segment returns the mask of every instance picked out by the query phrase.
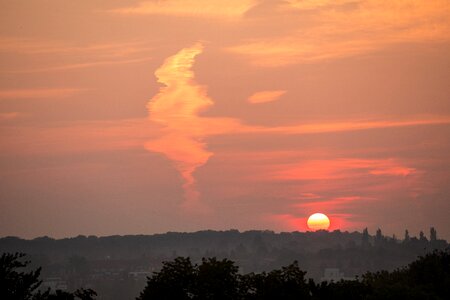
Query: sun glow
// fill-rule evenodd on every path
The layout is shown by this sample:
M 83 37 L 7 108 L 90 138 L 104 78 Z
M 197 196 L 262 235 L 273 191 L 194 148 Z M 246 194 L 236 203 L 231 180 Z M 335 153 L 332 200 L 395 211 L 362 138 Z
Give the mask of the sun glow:
M 319 230 L 326 230 L 328 229 L 330 225 L 330 221 L 328 217 L 324 214 L 320 213 L 314 213 L 308 218 L 307 223 L 308 228 L 314 231 Z

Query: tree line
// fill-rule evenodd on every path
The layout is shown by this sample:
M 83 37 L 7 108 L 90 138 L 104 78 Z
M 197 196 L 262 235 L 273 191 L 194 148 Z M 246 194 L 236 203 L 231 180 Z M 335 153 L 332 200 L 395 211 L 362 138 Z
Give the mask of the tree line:
M 147 284 L 137 300 L 177 299 L 182 300 L 192 299 L 201 300 L 213 299 L 217 300 L 278 299 L 389 299 L 447 299 L 450 294 L 450 249 L 432 252 L 420 257 L 405 267 L 390 271 L 368 272 L 354 280 L 343 280 L 335 282 L 317 282 L 306 277 L 306 272 L 301 269 L 297 261 L 284 267 L 267 272 L 241 274 L 235 262 L 228 259 L 204 258 L 199 264 L 192 263 L 189 257 L 180 257 L 164 262 L 162 268 L 148 277 Z M 72 292 L 40 290 L 40 268 L 33 270 L 26 270 L 29 261 L 24 260 L 24 253 L 3 253 L 0 258 L 0 299 L 17 300 L 73 300 L 77 299 L 86 300 L 96 299 L 95 291 L 88 289 L 80 289 Z

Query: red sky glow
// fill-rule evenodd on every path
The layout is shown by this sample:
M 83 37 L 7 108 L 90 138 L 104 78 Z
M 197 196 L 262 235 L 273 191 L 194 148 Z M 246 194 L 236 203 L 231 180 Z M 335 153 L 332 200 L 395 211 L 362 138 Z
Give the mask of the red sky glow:
M 367 226 L 372 233 L 379 227 L 388 235 L 401 236 L 406 228 L 413 236 L 434 226 L 441 237 L 450 239 L 450 58 L 450 3 L 445 0 L 358 0 L 320 1 L 298 0 L 174 0 L 78 1 L 60 0 L 0 1 L 0 236 L 36 237 L 45 235 L 59 237 L 79 235 L 146 234 L 170 231 L 267 229 L 278 231 L 307 231 L 307 217 L 316 212 L 326 213 L 331 222 L 329 230 L 361 230 Z

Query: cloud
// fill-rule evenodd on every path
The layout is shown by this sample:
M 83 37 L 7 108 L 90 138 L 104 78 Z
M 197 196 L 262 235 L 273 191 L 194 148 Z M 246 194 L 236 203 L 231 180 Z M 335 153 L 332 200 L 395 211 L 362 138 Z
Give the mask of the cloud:
M 426 125 L 433 125 L 450 124 L 450 116 L 433 116 L 428 118 L 411 118 L 411 119 L 395 121 L 391 120 L 379 120 L 375 121 L 357 120 L 353 120 L 333 122 L 319 122 L 303 124 L 296 124 L 289 126 L 259 127 L 255 127 L 248 130 L 251 131 L 268 133 L 291 134 L 307 134 L 322 133 L 339 132 L 354 131 L 376 129 L 400 127 L 404 127 Z
M 418 118 L 398 121 L 386 120 L 369 121 L 361 120 L 350 120 L 330 123 L 322 122 L 268 127 L 247 125 L 234 118 L 205 117 L 200 114 L 213 106 L 213 100 L 208 95 L 205 87 L 195 82 L 192 67 L 196 58 L 203 50 L 202 44 L 198 43 L 190 47 L 184 48 L 174 55 L 167 58 L 161 66 L 155 72 L 158 82 L 164 85 L 154 97 L 148 102 L 149 120 L 160 126 L 160 133 L 158 138 L 148 141 L 145 146 L 148 151 L 161 153 L 171 161 L 182 177 L 187 206 L 194 206 L 199 203 L 199 194 L 197 190 L 194 174 L 197 169 L 207 163 L 213 152 L 207 149 L 206 138 L 217 135 L 238 134 L 259 134 L 264 135 L 289 134 L 293 135 L 314 134 L 400 127 L 445 124 L 450 124 L 450 117 L 440 117 Z M 369 160 L 348 158 L 333 160 L 313 160 L 295 165 L 279 165 L 277 169 L 272 166 L 270 170 L 265 170 L 265 176 L 281 180 L 315 180 L 349 178 L 354 178 L 360 176 L 407 176 L 416 173 L 415 168 L 406 167 L 394 159 Z
M 312 211 L 316 210 L 317 211 L 334 211 L 346 204 L 351 204 L 351 203 L 364 201 L 371 200 L 375 200 L 369 197 L 353 196 L 339 196 L 341 197 L 336 197 L 329 199 L 325 199 L 321 198 L 306 202 L 295 204 L 296 207 L 303 208 L 312 208 Z
M 305 10 L 313 10 L 307 23 L 297 17 L 302 22 L 287 35 L 267 38 L 263 37 L 249 40 L 228 48 L 229 51 L 243 56 L 253 64 L 268 67 L 274 67 L 302 63 L 309 63 L 358 55 L 379 50 L 388 46 L 401 43 L 440 42 L 450 40 L 450 23 L 448 19 L 450 8 L 446 0 L 393 1 L 383 0 L 362 0 L 358 1 L 290 1 L 279 6 L 278 14 L 286 14 L 286 18 L 292 18 L 296 11 L 300 13 Z
M 333 217 L 345 213 L 346 217 L 340 218 L 338 228 L 356 227 L 349 225 L 348 221 L 352 221 L 353 212 L 357 212 L 361 216 L 368 206 L 392 205 L 391 201 L 398 202 L 405 199 L 412 200 L 416 197 L 413 193 L 421 193 L 423 186 L 422 177 L 424 172 L 415 168 L 407 165 L 398 159 L 370 159 L 352 158 L 338 159 L 334 158 L 317 160 L 305 158 L 302 162 L 279 165 L 268 166 L 261 173 L 261 180 L 269 182 L 276 180 L 286 183 L 299 191 L 297 196 L 293 196 L 290 201 L 291 205 L 284 207 L 284 211 L 289 212 L 294 218 L 296 214 L 303 217 L 316 212 L 321 212 Z M 306 218 L 297 220 L 302 224 L 306 222 Z
M 120 120 L 90 121 L 68 122 L 60 123 L 57 127 L 34 126 L 30 125 L 20 126 L 4 126 L 0 127 L 2 134 L 2 139 L 0 139 L 0 147 L 2 150 L 2 154 L 15 156 L 20 155 L 35 155 L 39 156 L 44 155 L 49 155 L 53 156 L 105 151 L 125 150 L 134 149 L 142 149 L 142 145 L 150 138 L 156 136 L 154 127 L 150 127 L 145 119 L 122 119 Z
M 0 90 L 0 100 L 15 99 L 33 99 L 54 98 L 64 98 L 69 97 L 85 90 L 86 89 L 74 88 L 36 88 L 32 89 L 10 89 Z
M 137 6 L 115 9 L 110 12 L 127 15 L 155 15 L 178 16 L 202 17 L 211 18 L 234 18 L 243 16 L 248 10 L 254 6 L 257 2 L 256 0 L 229 0 L 225 1 L 219 0 L 166 0 L 162 1 L 147 1 L 139 2 Z
M 70 44 L 66 42 L 57 41 L 45 39 L 19 38 L 7 37 L 0 37 L 0 52 L 10 53 L 31 54 L 81 54 L 85 55 L 87 54 L 105 57 L 125 57 L 135 53 L 139 53 L 153 49 L 153 48 L 142 42 L 131 41 L 127 42 L 87 44 L 78 44 L 74 43 Z
M 21 69 L 17 67 L 11 70 L 2 70 L 2 72 L 15 74 L 60 71 L 89 68 L 98 66 L 127 64 L 136 63 L 147 61 L 153 59 L 148 56 L 148 52 L 154 48 L 143 42 L 138 42 L 132 41 L 128 42 L 106 43 L 76 44 L 74 43 L 70 44 L 59 41 L 24 38 L 12 38 L 0 37 L 0 52 L 23 56 L 51 55 L 53 58 L 58 57 L 64 62 L 57 65 Z
M 287 92 L 284 90 L 267 90 L 269 91 L 264 91 L 258 92 L 252 95 L 248 98 L 248 102 L 254 104 L 265 103 L 274 101 L 278 100 L 281 96 L 285 94 Z
M 210 118 L 199 117 L 201 112 L 213 105 L 212 99 L 208 97 L 205 87 L 198 85 L 194 80 L 194 74 L 191 69 L 196 56 L 202 52 L 203 46 L 199 43 L 191 47 L 183 49 L 176 54 L 166 59 L 162 66 L 154 72 L 159 82 L 165 85 L 148 103 L 149 119 L 163 126 L 162 135 L 159 139 L 150 141 L 145 145 L 148 150 L 161 153 L 174 162 L 175 167 L 182 176 L 184 183 L 185 196 L 188 206 L 195 206 L 198 201 L 198 193 L 195 187 L 195 180 L 193 174 L 197 168 L 205 164 L 212 154 L 206 147 L 204 140 L 207 136 L 231 131 L 238 123 L 232 119 Z
M 68 70 L 88 68 L 100 66 L 118 65 L 125 64 L 138 63 L 148 61 L 153 59 L 149 57 L 145 57 L 147 58 L 127 59 L 117 60 L 95 61 L 80 63 L 75 63 L 56 66 L 51 67 L 39 68 L 25 70 L 21 70 L 7 71 L 7 73 L 23 74 L 30 73 L 50 72 L 55 71 L 64 71 Z
M 351 4 L 358 3 L 358 1 L 354 0 L 285 0 L 286 5 L 289 7 L 301 10 L 309 10 L 332 6 L 336 7 L 345 4 Z
M 7 112 L 5 113 L 0 113 L 0 121 L 7 121 L 19 118 L 19 117 L 23 116 L 23 113 L 17 112 Z
M 321 160 L 310 160 L 297 164 L 282 165 L 276 166 L 268 173 L 272 173 L 271 179 L 292 180 L 333 180 L 347 178 L 361 178 L 369 175 L 376 176 L 406 176 L 414 174 L 417 170 L 403 165 L 394 159 L 361 159 L 347 158 L 345 159 Z

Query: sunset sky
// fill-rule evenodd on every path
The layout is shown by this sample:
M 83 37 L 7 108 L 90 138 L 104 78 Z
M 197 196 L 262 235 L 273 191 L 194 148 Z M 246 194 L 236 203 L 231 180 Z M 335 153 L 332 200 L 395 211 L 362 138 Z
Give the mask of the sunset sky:
M 148 234 L 172 231 L 267 229 L 277 231 L 307 231 L 306 221 L 313 212 L 325 213 L 331 221 L 330 230 L 361 230 L 366 226 L 372 234 L 378 227 L 387 235 L 402 237 L 406 228 L 413 236 L 434 226 L 439 237 L 450 239 L 450 4 L 447 0 L 121 0 L 70 1 L 66 0 L 0 0 L 0 236 L 12 235 L 29 238 L 46 235 L 54 237 L 83 235 Z

